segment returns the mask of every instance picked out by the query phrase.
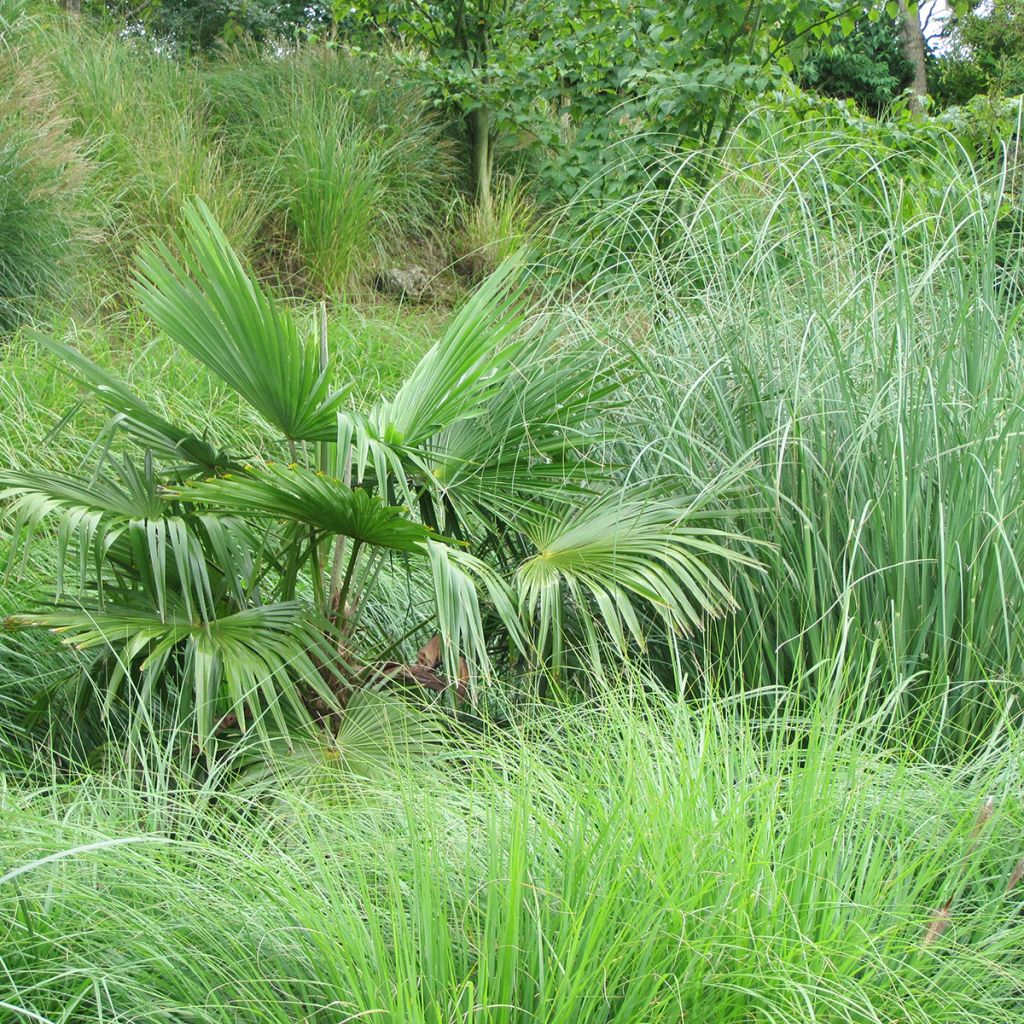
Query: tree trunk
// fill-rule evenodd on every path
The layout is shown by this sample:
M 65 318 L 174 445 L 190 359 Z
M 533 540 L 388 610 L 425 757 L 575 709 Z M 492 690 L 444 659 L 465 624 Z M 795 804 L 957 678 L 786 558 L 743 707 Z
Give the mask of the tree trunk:
M 73 14 L 78 15 L 80 14 L 81 0 L 64 0 L 64 6 L 66 10 Z
M 900 15 L 900 32 L 905 56 L 914 68 L 909 105 L 911 112 L 917 116 L 922 116 L 924 112 L 924 101 L 928 93 L 925 42 L 923 32 L 916 13 L 912 14 L 906 0 L 898 0 Z
M 481 106 L 471 111 L 467 116 L 467 128 L 470 151 L 470 165 L 475 199 L 482 212 L 489 216 L 492 211 L 491 177 L 492 167 L 492 157 L 490 141 L 490 113 L 487 107 Z

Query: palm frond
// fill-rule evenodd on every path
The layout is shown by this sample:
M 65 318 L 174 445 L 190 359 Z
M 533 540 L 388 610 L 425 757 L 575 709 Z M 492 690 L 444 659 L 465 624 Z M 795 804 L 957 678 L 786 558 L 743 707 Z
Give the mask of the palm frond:
M 405 517 L 401 508 L 386 505 L 381 498 L 358 488 L 353 489 L 341 481 L 296 465 L 267 464 L 259 467 L 246 467 L 243 471 L 190 484 L 171 494 L 190 502 L 205 503 L 224 511 L 243 515 L 287 520 L 306 525 L 325 534 L 346 536 L 367 544 L 399 551 L 425 553 L 425 543 L 431 534 L 425 527 Z
M 475 419 L 459 421 L 436 437 L 423 459 L 424 477 L 464 514 L 467 506 L 480 508 L 492 517 L 511 518 L 545 500 L 577 498 L 594 485 L 609 483 L 614 466 L 607 459 L 607 450 L 616 438 L 609 415 L 621 404 L 622 365 L 597 344 L 590 344 L 555 353 L 534 347 L 525 361 L 510 366 L 505 385 L 495 393 Z
M 158 454 L 177 459 L 183 459 L 197 470 L 211 474 L 224 471 L 233 464 L 228 453 L 217 450 L 204 439 L 189 431 L 173 424 L 154 411 L 126 385 L 99 367 L 72 347 L 42 335 L 36 335 L 38 341 L 70 370 L 72 375 L 114 413 L 113 425 L 128 434 L 136 442 Z
M 116 467 L 116 476 L 103 475 L 91 479 L 71 474 L 8 471 L 0 475 L 0 501 L 9 500 L 14 522 L 8 558 L 9 569 L 23 567 L 30 542 L 44 519 L 57 519 L 56 537 L 58 597 L 62 594 L 68 563 L 77 559 L 79 590 L 93 586 L 102 605 L 111 570 L 126 569 L 139 588 L 148 596 L 160 620 L 166 620 L 174 605 L 180 602 L 188 615 L 199 614 L 206 618 L 212 614 L 213 594 L 202 545 L 182 516 L 169 514 L 149 459 L 141 470 L 127 459 Z
M 179 715 L 194 715 L 199 743 L 208 745 L 224 717 L 232 714 L 243 732 L 252 726 L 263 738 L 269 738 L 268 718 L 278 735 L 289 737 L 289 720 L 309 724 L 310 716 L 300 697 L 301 686 L 316 694 L 329 707 L 338 709 L 338 702 L 326 680 L 337 676 L 337 650 L 328 640 L 329 625 L 313 618 L 299 602 L 282 602 L 247 609 L 207 622 L 175 616 L 162 618 L 144 607 L 116 606 L 15 616 L 7 621 L 10 628 L 46 627 L 61 635 L 64 642 L 83 652 L 110 652 L 116 659 L 115 668 L 104 676 L 103 706 L 109 711 L 129 678 L 137 684 L 135 699 L 145 709 L 155 690 L 179 679 Z M 181 673 L 166 671 L 172 659 L 180 663 Z
M 610 637 L 623 649 L 630 639 L 643 647 L 646 637 L 637 608 L 646 607 L 658 615 L 668 629 L 681 634 L 697 629 L 707 620 L 737 606 L 726 581 L 713 567 L 716 561 L 724 565 L 757 565 L 750 557 L 728 544 L 742 538 L 690 520 L 686 506 L 644 493 L 633 493 L 562 507 L 546 515 L 525 520 L 521 527 L 537 550 L 517 568 L 516 583 L 524 616 L 536 622 L 538 649 L 549 649 L 556 668 L 561 658 L 565 601 L 569 600 L 586 609 L 595 608 Z M 586 638 L 593 650 L 595 635 Z
M 120 474 L 120 479 L 103 476 L 88 478 L 72 474 L 8 470 L 0 474 L 0 500 L 13 500 L 12 509 L 29 512 L 34 519 L 39 519 L 58 509 L 85 509 L 104 515 L 125 519 L 158 516 L 163 513 L 163 503 L 157 494 L 153 476 L 135 471 L 125 462 L 128 471 Z
M 439 716 L 380 686 L 364 685 L 355 690 L 347 702 L 336 733 L 326 733 L 316 738 L 293 737 L 290 745 L 272 736 L 269 744 L 242 746 L 232 753 L 230 765 L 237 774 L 231 785 L 231 792 L 249 799 L 280 799 L 283 787 L 294 787 L 308 797 L 320 787 L 334 788 L 341 781 L 390 778 L 393 772 L 412 762 L 420 766 L 441 754 L 442 722 Z
M 466 552 L 450 546 L 431 541 L 429 551 L 439 635 L 441 639 L 441 659 L 450 678 L 458 678 L 460 658 L 465 657 L 474 671 L 489 677 L 491 673 L 489 640 L 484 631 L 480 602 L 481 593 L 487 598 L 513 645 L 523 654 L 527 652 L 527 639 L 518 617 L 514 591 L 487 563 Z
M 137 286 L 141 304 L 157 325 L 174 341 L 205 364 L 291 440 L 334 440 L 337 414 L 343 395 L 331 391 L 328 369 L 321 369 L 317 347 L 310 339 L 302 339 L 288 310 L 265 293 L 247 272 L 208 209 L 200 201 L 186 210 L 182 261 L 177 260 L 162 243 L 142 256 Z
M 540 319 L 528 324 L 523 311 L 523 295 L 527 284 L 520 264 L 513 259 L 503 264 L 461 308 L 441 338 L 424 355 L 393 399 L 377 406 L 371 415 L 381 441 L 411 449 L 421 445 L 441 430 L 478 413 L 485 401 L 501 387 L 515 358 L 534 342 L 539 331 L 553 337 L 553 328 Z

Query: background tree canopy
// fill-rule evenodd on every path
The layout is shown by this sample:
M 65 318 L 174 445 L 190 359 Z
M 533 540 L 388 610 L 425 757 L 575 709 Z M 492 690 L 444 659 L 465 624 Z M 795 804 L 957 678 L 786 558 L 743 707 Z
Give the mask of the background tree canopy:
M 852 99 L 864 110 L 878 116 L 899 99 L 912 80 L 913 67 L 904 50 L 897 19 L 886 11 L 876 21 L 859 17 L 851 34 L 807 52 L 797 66 L 797 78 L 804 87 L 829 96 Z
M 259 44 L 330 29 L 334 22 L 332 0 L 140 0 L 81 0 L 81 12 L 97 18 L 121 23 L 132 31 L 144 33 L 185 53 L 203 52 L 249 39 Z
M 943 31 L 943 52 L 935 59 L 937 95 L 942 104 L 961 104 L 980 94 L 1015 96 L 1024 92 L 1024 4 L 1019 0 L 995 0 L 960 5 L 946 21 Z

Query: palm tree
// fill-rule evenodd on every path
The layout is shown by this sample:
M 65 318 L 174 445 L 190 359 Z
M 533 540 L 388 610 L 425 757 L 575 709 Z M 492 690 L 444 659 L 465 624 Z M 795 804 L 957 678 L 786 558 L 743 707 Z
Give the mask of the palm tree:
M 598 342 L 566 342 L 554 316 L 530 309 L 522 263 L 508 261 L 464 304 L 394 396 L 362 411 L 348 407 L 323 344 L 302 335 L 293 316 L 254 281 L 203 204 L 188 210 L 177 257 L 160 244 L 140 259 L 139 302 L 160 330 L 237 392 L 266 423 L 266 448 L 257 453 L 237 453 L 161 416 L 141 397 L 67 345 L 44 339 L 46 346 L 112 415 L 110 428 L 129 440 L 129 454 L 114 456 L 108 436 L 97 465 L 82 475 L 13 470 L 0 474 L 0 494 L 14 515 L 13 561 L 48 522 L 56 525 L 58 580 L 54 607 L 12 619 L 12 626 L 49 626 L 82 653 L 82 672 L 104 707 L 146 708 L 161 698 L 207 750 L 228 730 L 287 740 L 301 729 L 337 733 L 353 695 L 397 677 L 446 688 L 470 700 L 501 673 L 529 681 L 602 671 L 608 652 L 641 649 L 653 628 L 679 634 L 734 606 L 721 569 L 751 562 L 714 523 L 707 499 L 680 495 L 670 479 L 623 486 L 615 425 L 624 368 Z M 427 637 L 416 665 L 405 664 L 396 652 Z

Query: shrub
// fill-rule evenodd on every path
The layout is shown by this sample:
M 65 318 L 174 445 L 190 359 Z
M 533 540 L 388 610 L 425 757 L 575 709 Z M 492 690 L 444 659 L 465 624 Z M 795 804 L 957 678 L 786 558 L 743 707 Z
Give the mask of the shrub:
M 562 680 L 577 667 L 599 675 L 607 659 L 644 647 L 649 631 L 691 631 L 734 603 L 714 564 L 748 563 L 703 511 L 713 485 L 692 496 L 668 490 L 667 478 L 621 486 L 614 462 L 603 462 L 604 421 L 614 404 L 615 370 L 593 345 L 557 346 L 557 322 L 528 316 L 515 263 L 505 264 L 462 308 L 391 399 L 379 401 L 365 414 L 345 407 L 322 349 L 300 335 L 293 317 L 254 284 L 205 206 L 189 212 L 182 263 L 163 246 L 141 261 L 140 301 L 159 327 L 244 399 L 269 427 L 263 450 L 243 454 L 171 421 L 75 350 L 50 343 L 69 369 L 115 416 L 112 426 L 143 447 L 141 461 L 102 446 L 101 463 L 85 474 L 11 470 L 0 477 L 0 490 L 15 516 L 10 556 L 16 561 L 46 520 L 58 521 L 58 598 L 66 607 L 12 619 L 11 625 L 54 627 L 83 654 L 83 694 L 96 688 L 106 711 L 124 702 L 145 719 L 161 706 L 209 752 L 226 731 L 288 736 L 317 720 L 331 730 L 354 690 L 387 680 L 409 680 L 469 697 L 476 680 L 493 678 L 492 660 L 539 678 Z M 405 636 L 434 632 L 414 665 L 388 657 Z

